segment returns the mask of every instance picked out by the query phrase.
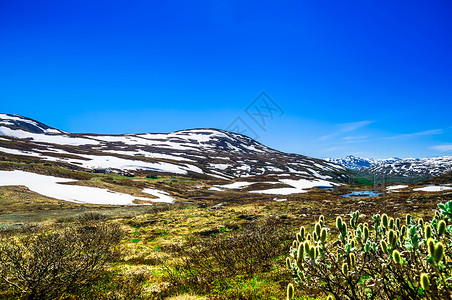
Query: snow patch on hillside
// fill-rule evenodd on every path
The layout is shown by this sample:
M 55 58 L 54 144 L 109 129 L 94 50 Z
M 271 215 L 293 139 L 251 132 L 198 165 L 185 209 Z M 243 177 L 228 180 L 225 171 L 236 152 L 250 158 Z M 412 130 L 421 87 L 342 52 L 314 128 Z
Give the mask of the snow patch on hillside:
M 215 163 L 210 163 L 209 166 L 215 169 L 222 170 L 224 170 L 230 167 L 232 167 L 232 165 L 230 164 L 222 163 L 224 164 L 220 163 L 214 164 Z
M 407 185 L 393 185 L 395 186 L 391 186 L 387 187 L 387 189 L 389 192 L 393 191 L 397 191 L 396 192 L 400 189 L 406 188 L 409 186 Z
M 339 184 L 323 180 L 312 180 L 300 179 L 296 180 L 290 179 L 280 179 L 280 182 L 289 185 L 293 187 L 282 188 L 278 188 L 256 191 L 251 191 L 251 193 L 275 194 L 278 195 L 287 195 L 297 193 L 305 193 L 309 191 L 309 189 L 313 188 L 317 186 L 327 186 L 332 187 Z
M 153 158 L 164 159 L 181 161 L 194 162 L 194 160 L 193 160 L 175 155 L 171 155 L 160 153 L 151 152 L 139 149 L 140 150 L 132 151 L 111 150 L 104 151 L 106 152 L 116 154 L 131 156 L 143 156 L 149 158 Z
M 64 183 L 75 182 L 75 180 L 37 174 L 23 171 L 13 170 L 15 171 L 0 171 L 0 186 L 25 186 L 30 190 L 42 195 L 53 198 L 70 202 L 91 204 L 112 205 L 133 205 L 135 199 L 154 202 L 170 202 L 168 194 L 162 191 L 152 190 L 146 192 L 158 197 L 155 199 L 142 197 L 138 197 L 127 194 L 121 193 L 99 188 L 73 185 L 63 184 Z
M 43 156 L 38 153 L 36 153 L 29 151 L 25 151 L 16 149 L 12 149 L 8 148 L 0 147 L 0 152 L 16 155 L 20 155 L 38 157 L 40 157 Z
M 254 184 L 256 183 L 254 182 L 234 182 L 234 183 L 223 185 L 217 185 L 215 186 L 221 188 L 234 189 L 240 189 L 247 186 Z
M 438 192 L 448 190 L 452 190 L 452 187 L 443 185 L 444 186 L 437 186 L 431 185 L 429 186 L 418 188 L 413 189 L 413 191 L 417 191 L 432 192 Z
M 150 194 L 158 198 L 160 203 L 161 202 L 172 203 L 176 200 L 172 197 L 166 192 L 150 188 L 146 188 L 141 192 Z

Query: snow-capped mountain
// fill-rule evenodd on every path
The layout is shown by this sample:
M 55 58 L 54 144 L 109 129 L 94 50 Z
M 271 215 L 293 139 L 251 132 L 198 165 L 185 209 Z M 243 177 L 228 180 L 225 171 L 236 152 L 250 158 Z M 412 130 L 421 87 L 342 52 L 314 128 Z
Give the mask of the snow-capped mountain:
M 137 170 L 185 175 L 192 175 L 228 179 L 263 175 L 281 178 L 287 177 L 308 180 L 319 180 L 348 181 L 347 169 L 335 163 L 300 155 L 283 153 L 265 146 L 246 136 L 222 130 L 205 128 L 178 131 L 169 133 L 153 133 L 110 135 L 88 134 L 71 134 L 19 115 L 0 114 L 0 158 L 17 160 L 24 157 L 83 170 L 96 169 Z
M 352 155 L 350 155 L 343 158 L 335 158 L 337 159 L 330 158 L 326 159 L 327 161 L 335 163 L 343 166 L 351 170 L 357 170 L 366 168 L 374 166 L 379 166 L 396 162 L 400 160 L 399 158 L 378 159 L 368 158 L 357 157 Z
M 444 157 L 422 158 L 408 158 L 385 164 L 372 166 L 363 170 L 365 173 L 375 175 L 385 175 L 388 177 L 400 177 L 423 178 L 428 178 L 440 175 L 452 171 L 452 156 L 442 156 Z
M 343 166 L 358 173 L 360 176 L 367 177 L 373 180 L 375 175 L 381 181 L 384 175 L 387 180 L 406 182 L 420 181 L 452 171 L 452 156 L 437 157 L 431 158 L 409 158 L 403 159 L 397 158 L 377 159 L 357 157 L 350 155 L 344 158 L 332 159 L 326 159 L 326 160 Z

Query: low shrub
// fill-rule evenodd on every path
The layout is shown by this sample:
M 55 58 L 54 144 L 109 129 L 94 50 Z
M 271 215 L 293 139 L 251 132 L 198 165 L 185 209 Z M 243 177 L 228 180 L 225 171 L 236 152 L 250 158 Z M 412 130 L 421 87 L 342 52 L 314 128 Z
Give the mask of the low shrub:
M 103 221 L 107 219 L 107 216 L 97 212 L 88 212 L 81 215 L 77 216 L 76 220 L 80 223 L 84 223 L 93 222 Z
M 181 246 L 173 246 L 172 250 L 175 259 L 180 263 L 176 266 L 166 266 L 168 275 L 175 285 L 182 286 L 197 292 L 210 292 L 213 287 L 212 283 L 239 276 L 241 278 L 251 278 L 260 272 L 270 271 L 275 262 L 276 258 L 281 257 L 283 264 L 283 255 L 289 251 L 291 231 L 285 226 L 280 224 L 277 220 L 269 219 L 265 223 L 249 225 L 239 230 L 227 231 L 205 237 L 196 237 Z
M 336 220 L 336 228 L 337 236 L 326 226 L 324 216 L 320 217 L 313 230 L 309 232 L 301 227 L 291 248 L 286 262 L 299 289 L 310 293 L 327 295 L 331 299 L 449 299 L 452 295 L 451 271 L 452 273 L 452 200 L 444 204 L 438 204 L 439 209 L 429 223 L 420 218 L 416 220 L 409 215 L 403 221 L 398 218 L 394 219 L 386 214 L 374 215 L 370 224 L 360 221 L 359 211 L 351 214 L 350 222 L 346 223 L 340 216 Z M 287 299 L 292 299 L 295 292 L 291 283 L 288 287 Z
M 25 232 L 12 236 L 6 236 L 0 239 L 0 281 L 4 281 L 1 287 L 9 290 L 7 294 L 29 299 L 51 299 L 60 297 L 65 294 L 75 292 L 80 288 L 94 281 L 103 269 L 106 263 L 117 255 L 117 247 L 124 234 L 117 223 L 89 222 L 84 218 L 82 223 L 78 223 L 62 229 L 56 227 L 43 231 L 33 231 Z

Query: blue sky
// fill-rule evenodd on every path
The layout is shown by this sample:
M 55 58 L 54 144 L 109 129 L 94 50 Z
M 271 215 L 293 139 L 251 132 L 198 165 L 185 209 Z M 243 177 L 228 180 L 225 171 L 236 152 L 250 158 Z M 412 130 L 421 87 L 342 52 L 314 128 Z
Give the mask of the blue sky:
M 58 1 L 0 0 L 0 112 L 20 114 L 70 132 L 122 133 L 149 132 L 167 132 L 181 129 L 205 127 L 240 130 L 272 148 L 317 157 L 339 157 L 350 154 L 379 158 L 392 156 L 403 157 L 426 157 L 452 154 L 452 2 L 447 0 L 419 1 L 206 1 Z

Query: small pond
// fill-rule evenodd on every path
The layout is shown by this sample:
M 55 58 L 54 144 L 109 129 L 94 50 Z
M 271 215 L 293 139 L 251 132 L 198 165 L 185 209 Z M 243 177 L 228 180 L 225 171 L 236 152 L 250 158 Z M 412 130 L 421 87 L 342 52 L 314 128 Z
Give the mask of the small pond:
M 334 187 L 330 186 L 313 186 L 313 188 L 326 189 L 331 189 Z
M 349 193 L 341 196 L 349 198 L 361 198 L 376 197 L 382 195 L 382 193 L 378 191 L 353 191 Z

